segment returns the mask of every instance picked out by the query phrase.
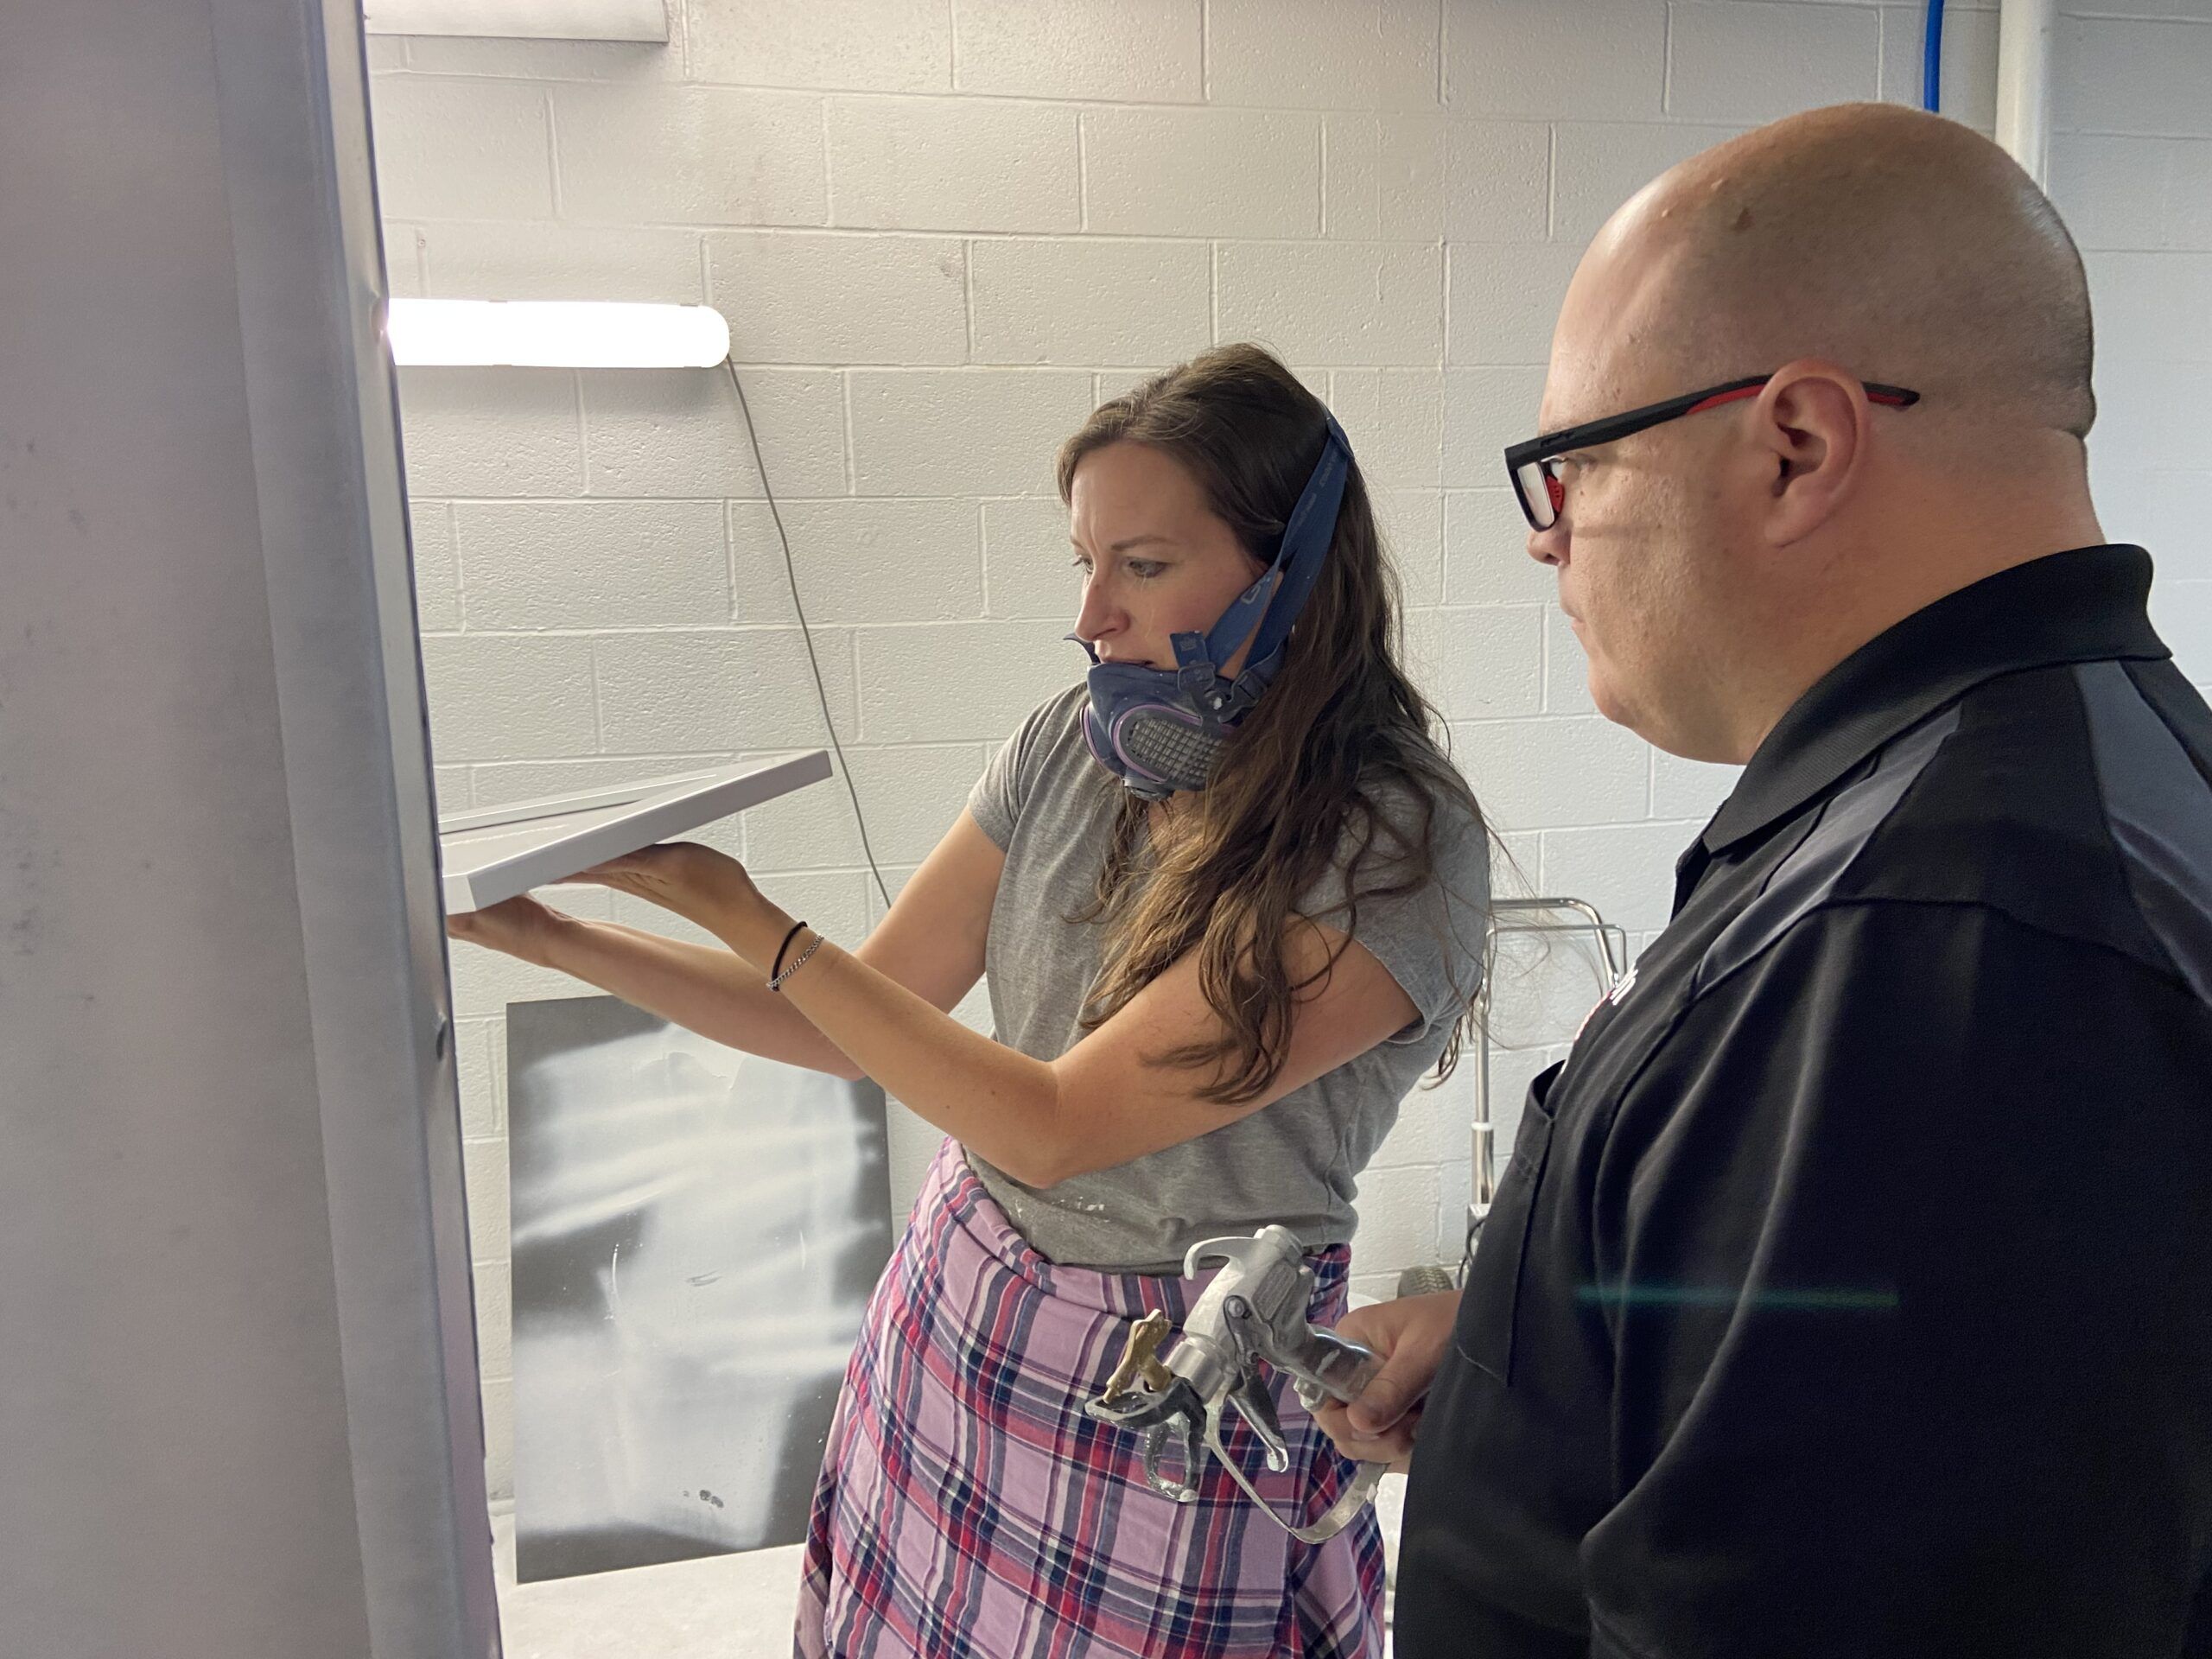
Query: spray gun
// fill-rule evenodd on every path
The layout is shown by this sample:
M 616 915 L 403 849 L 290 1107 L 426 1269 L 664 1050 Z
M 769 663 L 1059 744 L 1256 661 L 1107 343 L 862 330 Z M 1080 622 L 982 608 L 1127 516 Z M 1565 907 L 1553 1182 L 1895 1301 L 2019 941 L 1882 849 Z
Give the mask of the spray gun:
M 1306 1543 L 1324 1542 L 1347 1525 L 1372 1495 L 1386 1467 L 1365 1462 L 1337 1502 L 1313 1527 L 1294 1528 L 1276 1514 L 1222 1446 L 1224 1408 L 1235 1408 L 1262 1444 L 1269 1470 L 1279 1473 L 1289 1466 L 1287 1448 L 1261 1362 L 1290 1376 L 1300 1402 L 1312 1411 L 1327 1396 L 1347 1402 L 1357 1397 L 1381 1365 L 1372 1350 L 1307 1324 L 1305 1315 L 1315 1285 L 1296 1236 L 1281 1226 L 1268 1226 L 1250 1237 L 1223 1237 L 1198 1243 L 1185 1255 L 1185 1276 L 1196 1276 L 1214 1262 L 1224 1265 L 1185 1319 L 1183 1332 L 1163 1362 L 1157 1352 L 1171 1332 L 1166 1314 L 1156 1311 L 1133 1325 L 1122 1361 L 1086 1412 L 1098 1421 L 1147 1431 L 1143 1464 L 1149 1485 L 1180 1503 L 1195 1502 L 1203 1449 L 1209 1446 L 1246 1493 L 1291 1535 Z M 1184 1478 L 1171 1480 L 1161 1471 L 1162 1449 L 1179 1427 Z

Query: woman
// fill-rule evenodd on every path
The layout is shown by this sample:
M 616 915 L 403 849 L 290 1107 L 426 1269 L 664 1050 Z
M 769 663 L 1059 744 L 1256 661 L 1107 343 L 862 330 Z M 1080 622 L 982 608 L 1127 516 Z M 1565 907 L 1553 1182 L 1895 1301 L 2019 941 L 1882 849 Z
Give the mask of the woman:
M 1063 448 L 1058 473 L 1084 588 L 1075 634 L 1094 657 L 1090 681 L 1041 704 L 995 756 L 959 819 L 860 949 L 849 955 L 776 908 L 734 861 L 696 845 L 661 846 L 591 873 L 707 927 L 728 952 L 559 917 L 526 899 L 453 921 L 454 934 L 556 967 L 734 1046 L 849 1077 L 868 1076 L 948 1135 L 870 1310 L 847 1376 L 817 1498 L 797 1641 L 800 1655 L 1380 1655 L 1382 1562 L 1371 1512 L 1323 1546 L 1298 1543 L 1210 1467 L 1198 1503 L 1180 1506 L 1145 1486 L 1140 1440 L 1083 1414 L 1122 1353 L 1128 1321 L 1158 1308 L 1179 1324 L 1197 1288 L 1175 1277 L 1192 1243 L 1283 1223 L 1315 1253 L 1317 1322 L 1342 1314 L 1357 1178 L 1422 1072 L 1455 1059 L 1479 973 L 1487 892 L 1486 838 L 1473 798 L 1430 737 L 1433 717 L 1395 662 L 1395 598 L 1363 480 L 1335 422 L 1284 366 L 1256 346 L 1218 348 L 1103 406 Z M 1277 1379 L 1291 1468 L 1269 1476 L 1240 1423 L 1224 1442 L 1293 1525 L 1319 1518 L 1351 1471 Z M 947 1014 L 988 969 L 997 1040 L 974 1033 Z

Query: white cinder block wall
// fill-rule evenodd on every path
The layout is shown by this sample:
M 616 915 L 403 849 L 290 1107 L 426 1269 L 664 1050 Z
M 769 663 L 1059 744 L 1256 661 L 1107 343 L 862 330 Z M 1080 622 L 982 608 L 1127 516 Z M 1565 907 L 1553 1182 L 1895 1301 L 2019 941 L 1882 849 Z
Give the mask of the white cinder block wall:
M 1211 342 L 1257 338 L 1280 350 L 1340 415 L 1377 489 L 1408 593 L 1414 652 L 1478 790 L 1538 887 L 1592 898 L 1642 938 L 1664 923 L 1671 861 L 1727 788 L 1728 772 L 1669 760 L 1598 718 L 1499 475 L 1498 449 L 1532 429 L 1554 306 L 1585 241 L 1626 194 L 1673 161 L 1765 118 L 1843 99 L 1919 99 L 1920 7 L 1791 0 L 674 0 L 668 47 L 377 40 L 372 105 L 395 294 L 707 302 L 726 312 L 792 545 L 830 702 L 888 876 L 910 872 L 954 818 L 990 747 L 1083 661 L 1062 639 L 1077 599 L 1050 459 L 1096 401 Z M 415 370 L 402 377 L 423 625 L 443 801 L 481 804 L 823 741 L 776 544 L 727 379 L 714 373 Z M 2212 681 L 2212 0 L 2117 0 L 2061 27 L 2056 188 L 2091 257 L 2105 340 L 2097 472 L 2109 528 L 2162 551 L 2158 618 L 2200 680 Z M 509 1488 L 503 1007 L 512 1000 L 577 993 L 572 982 L 462 950 L 454 971 L 496 1494 Z M 1359 1287 L 1386 1294 L 1400 1267 L 1456 1255 L 1471 1070 L 1415 1098 L 1363 1185 Z M 878 912 L 842 791 L 823 785 L 728 828 L 721 838 L 786 906 L 851 943 Z M 1947 110 L 1986 130 L 1993 118 L 1994 12 L 1953 7 L 1946 55 Z M 908 1199 L 935 1135 L 910 1118 L 893 1126 L 896 1198 Z M 658 926 L 660 912 L 576 893 L 572 908 Z M 1538 1054 L 1499 1065 L 1504 1116 Z M 1533 1014 L 1506 1034 L 1533 1042 L 1563 1036 Z

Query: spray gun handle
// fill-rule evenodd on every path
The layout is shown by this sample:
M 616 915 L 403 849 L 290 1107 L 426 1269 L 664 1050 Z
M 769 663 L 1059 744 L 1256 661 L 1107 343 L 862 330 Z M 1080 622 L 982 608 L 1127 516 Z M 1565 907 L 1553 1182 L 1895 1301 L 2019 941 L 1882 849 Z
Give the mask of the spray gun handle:
M 1318 1409 L 1326 1397 L 1347 1403 L 1357 1399 L 1382 1369 L 1382 1357 L 1364 1345 L 1326 1330 L 1310 1329 L 1300 1354 L 1284 1368 L 1291 1372 L 1299 1397 L 1309 1412 Z
M 1238 1352 L 1240 1368 L 1255 1356 L 1291 1376 L 1301 1402 L 1312 1412 L 1328 1396 L 1347 1402 L 1357 1397 L 1382 1365 L 1374 1351 L 1333 1332 L 1311 1326 L 1306 1317 L 1315 1280 L 1311 1270 L 1299 1267 L 1290 1279 L 1274 1274 L 1266 1283 L 1274 1305 L 1257 1308 L 1240 1292 L 1229 1291 L 1219 1306 L 1223 1325 Z

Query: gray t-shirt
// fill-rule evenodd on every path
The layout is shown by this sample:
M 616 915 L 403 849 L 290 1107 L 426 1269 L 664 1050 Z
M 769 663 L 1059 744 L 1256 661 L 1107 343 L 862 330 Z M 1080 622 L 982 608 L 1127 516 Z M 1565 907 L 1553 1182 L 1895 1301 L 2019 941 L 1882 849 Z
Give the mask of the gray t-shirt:
M 1392 899 L 1361 898 L 1352 934 L 1393 975 L 1420 1011 L 1417 1021 L 1363 1054 L 1239 1121 L 1165 1150 L 1042 1190 L 1024 1185 L 969 1151 L 969 1164 L 1032 1246 L 1054 1262 L 1122 1271 L 1179 1274 L 1186 1249 L 1206 1238 L 1285 1224 L 1311 1249 L 1351 1240 L 1356 1226 L 1357 1179 L 1395 1121 L 1402 1099 L 1437 1060 L 1479 978 L 1488 902 L 1488 849 L 1478 826 L 1447 801 L 1435 817 L 1437 878 L 1418 891 Z M 1055 1060 L 1083 1038 L 1078 1013 L 1103 965 L 1103 923 L 1067 923 L 1091 900 L 1123 788 L 1090 757 L 1079 724 L 1088 693 L 1081 683 L 1039 705 L 993 759 L 969 800 L 971 815 L 1007 855 L 989 924 L 986 963 L 996 1039 L 1038 1059 Z M 1298 912 L 1342 929 L 1344 881 L 1337 868 L 1310 889 Z M 1378 849 L 1360 877 L 1363 888 L 1389 881 Z

